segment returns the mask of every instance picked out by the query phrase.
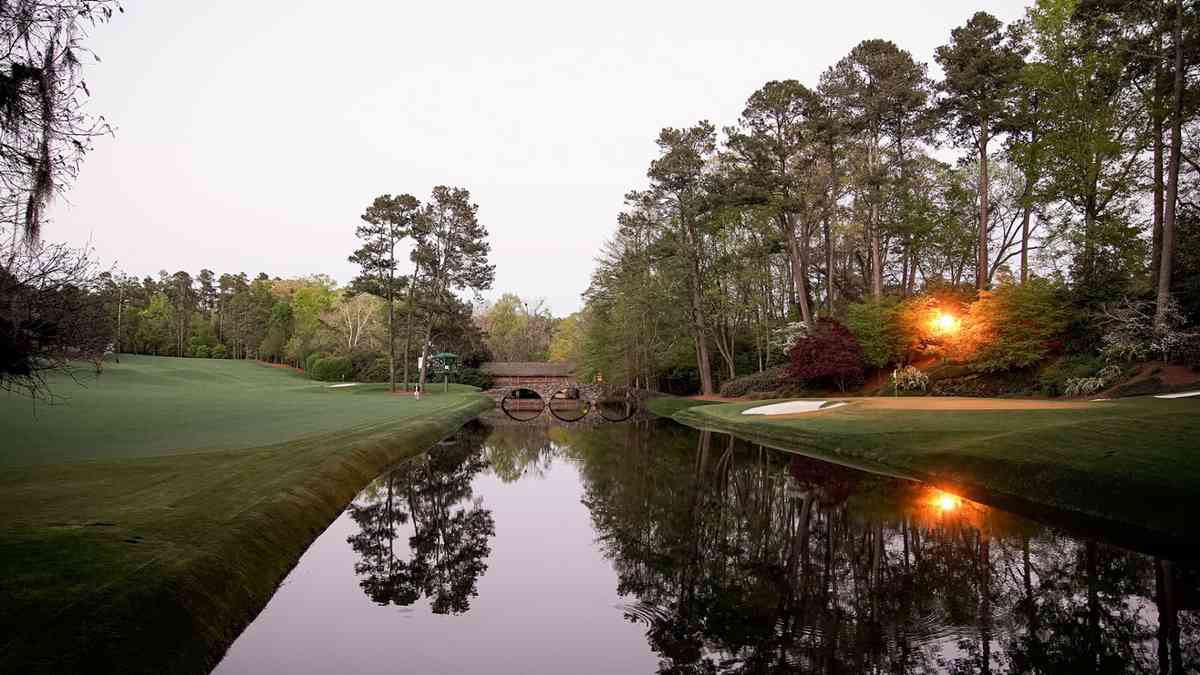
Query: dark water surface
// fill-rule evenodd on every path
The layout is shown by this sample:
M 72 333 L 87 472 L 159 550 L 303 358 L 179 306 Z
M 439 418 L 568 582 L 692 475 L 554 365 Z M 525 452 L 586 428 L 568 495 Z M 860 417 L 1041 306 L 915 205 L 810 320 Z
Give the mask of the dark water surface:
M 608 425 L 592 429 L 475 426 L 377 478 L 313 544 L 258 618 L 239 637 L 215 672 L 224 675 L 243 673 L 1170 673 L 1195 672 L 1200 663 L 1200 599 L 1195 565 L 1142 554 L 1082 537 L 912 482 L 886 478 L 665 423 Z

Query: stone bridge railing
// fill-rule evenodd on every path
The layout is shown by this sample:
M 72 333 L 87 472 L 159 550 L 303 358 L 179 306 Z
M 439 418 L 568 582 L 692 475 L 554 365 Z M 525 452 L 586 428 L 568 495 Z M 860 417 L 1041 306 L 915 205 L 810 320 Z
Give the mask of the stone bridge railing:
M 588 408 L 585 418 L 602 418 L 612 421 L 622 421 L 644 410 L 643 402 L 648 396 L 650 392 L 624 387 L 617 387 L 601 384 L 555 385 L 548 384 L 532 384 L 516 386 L 500 387 L 483 392 L 496 400 L 497 408 L 503 411 L 506 397 L 511 402 L 515 399 L 508 398 L 518 390 L 529 390 L 538 394 L 544 404 L 540 413 L 527 419 L 522 418 L 517 421 L 532 421 L 540 417 L 551 417 L 564 422 L 575 422 L 584 420 L 565 419 L 554 414 L 551 407 L 555 395 L 565 391 L 578 393 L 569 400 L 576 400 L 586 403 Z M 628 414 L 608 415 L 601 415 L 600 406 L 603 401 L 610 408 L 621 408 L 620 403 L 629 403 Z

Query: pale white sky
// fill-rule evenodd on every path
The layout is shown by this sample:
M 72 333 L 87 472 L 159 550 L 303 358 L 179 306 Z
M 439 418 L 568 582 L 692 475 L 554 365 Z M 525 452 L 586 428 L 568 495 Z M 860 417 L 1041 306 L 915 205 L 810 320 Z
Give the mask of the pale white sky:
M 887 37 L 932 66 L 932 51 L 976 10 L 987 10 L 1007 22 L 1023 14 L 1022 0 L 968 0 L 797 2 L 473 2 L 312 2 L 292 0 L 211 0 L 203 2 L 124 0 L 125 13 L 95 30 L 90 42 L 104 61 L 89 68 L 90 108 L 118 126 L 116 137 L 99 139 L 68 199 L 54 207 L 44 238 L 81 244 L 90 239 L 101 260 L 139 275 L 180 269 L 292 276 L 325 272 L 344 284 L 356 273 L 345 257 L 357 246 L 353 232 L 363 209 L 377 194 L 410 192 L 423 200 L 437 183 L 468 187 L 491 234 L 497 277 L 491 298 L 509 290 L 528 298 L 544 297 L 559 316 L 578 309 L 599 247 L 611 233 L 626 190 L 643 185 L 658 129 L 708 119 L 720 126 L 734 123 L 747 97 L 767 80 L 795 78 L 814 86 L 820 73 L 866 37 Z

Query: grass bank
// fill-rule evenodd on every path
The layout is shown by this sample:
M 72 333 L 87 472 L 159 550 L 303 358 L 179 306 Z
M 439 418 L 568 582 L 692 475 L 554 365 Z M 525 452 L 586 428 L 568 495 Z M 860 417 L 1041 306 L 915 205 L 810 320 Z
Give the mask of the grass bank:
M 39 408 L 37 420 L 13 420 L 24 401 L 3 399 L 0 485 L 0 608 L 0 672 L 204 673 L 213 666 L 241 629 L 255 616 L 313 538 L 326 527 L 358 490 L 388 465 L 424 449 L 493 405 L 485 396 L 464 391 L 426 396 L 419 402 L 369 387 L 331 390 L 295 374 L 251 363 L 144 358 L 114 367 L 84 393 L 74 392 L 69 407 Z M 121 421 L 107 429 L 103 413 L 138 408 L 140 425 Z M 30 442 L 53 458 L 70 457 L 72 461 L 49 461 L 28 448 Z M 138 379 L 159 381 L 152 396 L 136 383 Z
M 996 494 L 1182 538 L 1200 533 L 1195 513 L 1200 512 L 1200 400 L 1139 398 L 1095 404 L 1073 409 L 1021 410 L 890 410 L 855 402 L 835 409 L 785 418 L 741 415 L 742 411 L 770 401 L 687 407 L 674 412 L 671 418 L 693 427 L 730 432 L 745 438 L 837 460 L 873 465 L 925 479 L 949 489 Z
M 645 403 L 646 409 L 653 414 L 662 417 L 671 417 L 678 412 L 692 407 L 716 404 L 720 402 L 665 395 L 647 399 Z

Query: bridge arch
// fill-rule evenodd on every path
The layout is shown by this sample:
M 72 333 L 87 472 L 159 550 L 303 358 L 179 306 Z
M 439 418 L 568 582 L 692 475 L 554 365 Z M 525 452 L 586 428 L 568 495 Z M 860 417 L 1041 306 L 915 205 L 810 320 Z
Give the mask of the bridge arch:
M 570 423 L 598 417 L 611 421 L 623 421 L 633 416 L 639 410 L 641 397 L 636 390 L 624 387 L 613 387 L 601 384 L 560 384 L 533 383 L 493 388 L 485 392 L 495 400 L 498 408 L 515 421 L 532 421 L 541 417 L 550 416 L 562 422 Z M 505 399 L 511 397 L 519 390 L 531 390 L 540 397 L 544 404 L 540 413 L 527 418 L 514 416 L 503 409 Z M 565 399 L 586 404 L 586 411 L 577 417 L 556 415 L 552 407 L 556 400 L 560 401 Z M 624 409 L 613 412 L 610 408 L 625 403 Z M 610 409 L 606 415 L 602 408 L 602 403 Z

